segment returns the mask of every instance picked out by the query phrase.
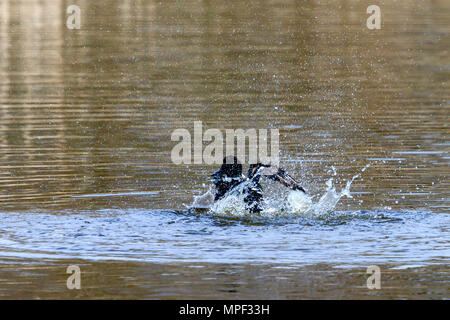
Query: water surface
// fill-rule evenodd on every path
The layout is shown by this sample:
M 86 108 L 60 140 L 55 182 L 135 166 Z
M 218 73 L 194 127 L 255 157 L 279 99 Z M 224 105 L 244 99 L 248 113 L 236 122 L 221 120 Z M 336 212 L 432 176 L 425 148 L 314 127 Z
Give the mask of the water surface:
M 78 1 L 82 14 L 81 30 L 70 30 L 65 27 L 67 2 L 46 0 L 0 1 L 0 297 L 7 298 L 334 298 L 448 298 L 449 257 L 450 169 L 450 54 L 449 1 L 377 1 L 382 11 L 382 29 L 369 31 L 366 26 L 368 1 L 200 1 Z M 331 214 L 325 217 L 294 217 L 271 219 L 229 219 L 186 208 L 196 196 L 206 193 L 210 186 L 207 176 L 218 168 L 206 165 L 174 165 L 170 158 L 172 131 L 179 127 L 193 131 L 193 121 L 202 121 L 204 129 L 280 129 L 281 164 L 304 185 L 316 202 L 325 192 L 330 177 L 339 191 L 359 172 L 350 189 L 353 198 L 342 198 Z M 65 286 L 67 265 L 78 264 L 86 272 L 81 292 L 69 292 Z M 366 267 L 375 264 L 382 268 L 383 290 L 371 291 L 366 288 Z

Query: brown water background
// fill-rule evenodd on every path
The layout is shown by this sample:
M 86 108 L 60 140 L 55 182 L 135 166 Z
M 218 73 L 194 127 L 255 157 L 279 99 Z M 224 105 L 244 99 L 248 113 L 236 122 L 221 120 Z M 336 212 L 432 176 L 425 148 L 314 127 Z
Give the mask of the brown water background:
M 181 210 L 197 195 L 208 190 L 207 176 L 217 167 L 204 165 L 174 165 L 169 156 L 174 144 L 169 135 L 177 128 L 193 129 L 193 121 L 202 121 L 204 128 L 280 129 L 281 164 L 301 180 L 311 194 L 320 194 L 336 168 L 335 184 L 342 185 L 366 165 L 371 165 L 352 185 L 353 198 L 339 202 L 338 210 L 419 210 L 441 215 L 450 214 L 450 130 L 449 126 L 450 106 L 450 3 L 444 0 L 430 1 L 103 1 L 0 0 L 0 209 L 2 214 L 37 215 L 41 214 L 72 215 L 96 212 L 102 209 Z M 397 270 L 390 262 L 381 268 L 387 271 L 385 289 L 372 291 L 365 288 L 365 268 L 336 269 L 333 262 L 301 268 L 280 269 L 277 264 L 260 265 L 211 263 L 111 261 L 40 259 L 29 256 L 27 250 L 11 258 L 5 245 L 0 263 L 0 298 L 259 298 L 449 298 L 449 268 L 444 259 L 435 265 Z M 76 263 L 88 271 L 81 291 L 70 291 L 65 288 L 65 267 Z M 368 30 L 366 8 L 372 4 L 380 5 L 383 23 L 380 30 Z M 81 30 L 71 30 L 66 27 L 66 7 L 72 4 L 81 7 Z M 448 246 L 448 228 L 442 227 L 442 244 Z M 100 196 L 106 194 L 146 192 L 125 196 Z M 2 225 L 3 237 L 7 235 L 12 225 Z

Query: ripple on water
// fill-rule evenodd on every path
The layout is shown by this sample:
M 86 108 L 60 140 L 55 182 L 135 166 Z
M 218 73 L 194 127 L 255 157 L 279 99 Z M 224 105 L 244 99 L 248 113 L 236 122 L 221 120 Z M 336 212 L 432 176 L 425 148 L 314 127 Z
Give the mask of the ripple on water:
M 4 257 L 39 258 L 80 258 L 92 260 L 125 260 L 153 262 L 272 263 L 285 263 L 299 265 L 319 263 L 329 263 L 338 265 L 366 265 L 376 263 L 391 263 L 402 265 L 448 263 L 450 257 L 449 242 L 450 215 L 415 211 L 344 211 L 320 217 L 305 216 L 301 217 L 266 218 L 262 217 L 245 218 L 211 216 L 203 210 L 163 211 L 130 210 L 100 210 L 95 212 L 78 214 L 70 211 L 64 214 L 28 213 L 0 213 L 2 221 L 0 243 L 0 255 Z

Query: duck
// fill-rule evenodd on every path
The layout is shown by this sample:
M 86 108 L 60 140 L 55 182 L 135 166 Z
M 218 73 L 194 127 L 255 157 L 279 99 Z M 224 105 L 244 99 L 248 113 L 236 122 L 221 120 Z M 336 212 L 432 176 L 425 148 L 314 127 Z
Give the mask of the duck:
M 277 182 L 290 189 L 306 193 L 303 187 L 301 187 L 297 181 L 287 173 L 285 169 L 275 166 L 260 163 L 250 164 L 248 169 L 247 176 L 243 175 L 242 165 L 235 156 L 229 156 L 224 158 L 221 167 L 211 175 L 212 181 L 215 186 L 214 202 L 219 201 L 231 193 L 237 191 L 243 194 L 243 199 L 247 211 L 251 213 L 259 213 L 262 211 L 263 197 L 263 190 L 260 181 L 261 177 L 265 177 L 269 179 Z

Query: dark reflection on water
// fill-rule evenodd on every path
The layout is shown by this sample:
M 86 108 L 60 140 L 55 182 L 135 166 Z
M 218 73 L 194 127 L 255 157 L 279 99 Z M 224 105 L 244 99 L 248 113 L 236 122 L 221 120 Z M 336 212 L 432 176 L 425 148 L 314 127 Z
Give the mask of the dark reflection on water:
M 62 255 L 85 250 L 89 241 L 100 245 L 101 251 L 92 250 L 91 260 L 98 254 L 118 258 L 111 251 L 121 252 L 121 228 L 116 227 L 103 237 L 91 232 L 86 243 L 74 226 L 92 218 L 95 226 L 107 217 L 91 218 L 104 210 L 118 210 L 116 219 L 126 219 L 134 209 L 146 217 L 150 230 L 136 229 L 137 263 L 130 266 L 130 278 L 146 266 L 144 261 L 161 263 L 146 246 L 145 234 L 155 232 L 158 219 L 171 219 L 162 210 L 181 210 L 194 196 L 209 189 L 206 177 L 216 167 L 203 165 L 176 166 L 171 162 L 170 152 L 175 143 L 170 140 L 170 133 L 177 128 L 193 129 L 193 120 L 203 121 L 204 130 L 210 128 L 275 128 L 280 130 L 281 162 L 315 195 L 322 194 L 330 177 L 338 184 L 343 184 L 370 162 L 370 167 L 352 185 L 353 199 L 343 199 L 337 208 L 340 212 L 385 213 L 390 220 L 351 220 L 314 221 L 308 230 L 306 223 L 295 234 L 304 238 L 303 230 L 322 240 L 310 249 L 326 250 L 337 257 L 330 264 L 359 265 L 370 261 L 351 257 L 350 244 L 366 254 L 370 249 L 362 230 L 365 224 L 375 247 L 380 243 L 391 256 L 380 254 L 378 262 L 426 265 L 448 261 L 448 230 L 444 224 L 450 211 L 449 76 L 449 1 L 377 1 L 382 11 L 382 30 L 370 31 L 366 27 L 368 1 L 251 1 L 76 1 L 82 11 L 81 30 L 70 30 L 65 27 L 67 1 L 0 1 L 0 200 L 2 256 L 15 256 L 31 263 L 34 254 L 39 251 Z M 160 232 L 161 238 L 185 236 L 186 246 L 165 254 L 171 262 L 186 259 L 192 238 L 223 234 L 224 239 L 239 238 L 241 228 L 266 228 L 276 240 L 292 225 L 260 222 L 248 225 L 227 220 L 198 218 L 183 213 L 172 219 L 193 219 L 198 226 L 192 229 L 183 224 L 167 224 L 169 233 Z M 259 246 L 258 237 L 248 240 L 256 246 L 248 254 L 272 259 L 289 252 L 290 240 L 279 243 L 267 241 L 267 252 Z M 342 256 L 323 239 L 341 239 L 350 249 Z M 195 297 L 202 287 L 199 283 L 190 293 L 159 292 L 159 297 Z M 128 264 L 111 266 L 105 261 L 95 266 L 122 275 Z M 399 237 L 385 241 L 375 232 L 384 228 Z M 391 297 L 417 297 L 422 292 L 406 290 Z M 341 297 L 359 297 L 361 290 L 339 291 Z M 418 222 L 410 230 L 407 222 L 415 216 L 434 223 Z M 310 263 L 323 262 L 322 255 L 308 252 Z M 440 278 L 436 275 L 434 292 L 442 292 Z M 278 297 L 299 297 L 280 289 Z M 222 257 L 209 260 L 204 255 L 196 261 L 220 262 Z M 429 281 L 431 276 L 419 272 L 416 279 Z M 319 292 L 302 292 L 302 297 L 318 297 Z M 50 235 L 60 238 L 49 251 Z M 102 297 L 102 289 L 92 290 L 90 296 Z M 130 219 L 124 229 L 134 228 L 137 221 Z M 138 290 L 135 297 L 155 296 Z M 41 287 L 32 281 L 30 292 Z M 142 212 L 153 213 L 154 222 Z M 217 297 L 233 297 L 221 291 Z M 346 232 L 350 236 L 339 238 L 339 232 Z M 269 279 L 258 270 L 265 284 Z M 359 234 L 357 240 L 351 239 L 352 232 Z M 159 286 L 167 282 L 161 275 Z M 42 297 L 55 295 L 49 290 Z

